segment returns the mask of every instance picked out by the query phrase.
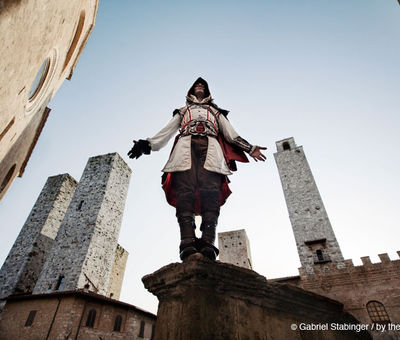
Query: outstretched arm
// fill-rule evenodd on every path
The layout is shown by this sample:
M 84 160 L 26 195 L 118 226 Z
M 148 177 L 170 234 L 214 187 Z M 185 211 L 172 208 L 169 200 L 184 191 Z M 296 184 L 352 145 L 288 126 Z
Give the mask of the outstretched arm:
M 266 156 L 260 151 L 268 148 L 255 145 L 252 145 L 242 138 L 239 135 L 234 129 L 226 117 L 219 113 L 218 118 L 219 127 L 221 131 L 225 138 L 228 142 L 237 146 L 248 153 L 256 161 L 260 160 L 261 161 L 266 161 Z
M 152 152 L 153 151 L 157 151 L 159 150 L 166 145 L 171 138 L 178 130 L 180 126 L 181 118 L 179 114 L 175 114 L 168 124 L 154 136 L 150 138 L 147 138 L 147 140 L 150 144 Z
M 143 141 L 142 139 L 138 141 L 134 140 L 134 145 L 128 153 L 129 158 L 139 158 L 143 154 L 150 154 L 151 151 L 157 151 L 167 144 L 171 137 L 176 133 L 179 128 L 181 118 L 179 114 L 176 114 L 165 127 L 161 130 L 154 136 Z

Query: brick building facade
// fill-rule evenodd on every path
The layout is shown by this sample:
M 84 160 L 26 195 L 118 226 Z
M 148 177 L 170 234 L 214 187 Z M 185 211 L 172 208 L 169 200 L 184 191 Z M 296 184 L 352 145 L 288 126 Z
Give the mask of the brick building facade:
M 47 181 L 0 271 L 0 299 L 2 310 L 0 316 L 0 340 L 72 339 L 79 340 L 152 339 L 156 316 L 132 305 L 118 301 L 128 255 L 127 251 L 117 243 L 131 171 L 127 165 L 116 152 L 90 158 L 79 182 L 67 174 L 50 177 Z
M 156 317 L 155 315 L 132 305 L 108 298 L 104 296 L 90 292 L 78 291 L 65 291 L 46 294 L 16 296 L 9 298 L 2 314 L 0 325 L 0 340 L 18 339 L 23 340 L 33 340 L 37 339 L 46 340 L 66 339 L 83 340 L 148 340 L 152 339 Z

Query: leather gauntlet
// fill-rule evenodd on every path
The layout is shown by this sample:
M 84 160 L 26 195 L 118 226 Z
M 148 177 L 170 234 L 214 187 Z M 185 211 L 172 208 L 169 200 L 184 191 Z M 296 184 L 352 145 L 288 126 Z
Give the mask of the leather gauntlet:
M 128 153 L 128 156 L 131 158 L 138 158 L 143 154 L 150 154 L 151 152 L 151 148 L 150 143 L 146 140 L 142 140 L 142 139 L 137 142 L 136 141 L 134 145 L 132 148 Z
M 250 154 L 254 151 L 255 147 L 249 143 L 244 139 L 239 136 L 233 140 L 233 144 L 237 146 L 241 149 L 245 151 Z

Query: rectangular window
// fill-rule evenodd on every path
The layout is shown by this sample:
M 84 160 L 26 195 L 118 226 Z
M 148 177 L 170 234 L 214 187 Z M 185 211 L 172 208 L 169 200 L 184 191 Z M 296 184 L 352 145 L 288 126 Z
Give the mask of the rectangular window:
M 56 290 L 61 290 L 65 280 L 65 277 L 61 275 L 61 277 L 60 275 L 55 289 Z
M 83 203 L 84 205 L 84 200 L 81 200 L 77 208 L 78 211 L 81 211 L 82 209 Z
M 145 323 L 144 321 L 141 321 L 140 325 L 140 329 L 139 332 L 138 337 L 142 338 L 144 337 L 144 333 Z
M 25 324 L 25 327 L 30 327 L 33 323 L 35 316 L 37 312 L 36 310 L 31 310 L 29 314 Z

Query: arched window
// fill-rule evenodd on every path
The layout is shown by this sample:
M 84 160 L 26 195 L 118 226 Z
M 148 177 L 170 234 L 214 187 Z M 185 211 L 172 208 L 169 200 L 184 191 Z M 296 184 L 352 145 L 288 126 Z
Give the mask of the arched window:
M 36 75 L 30 89 L 28 97 L 30 101 L 34 101 L 33 100 L 37 95 L 45 82 L 50 66 L 50 58 L 46 58 L 43 62 Z
M 390 320 L 385 308 L 383 304 L 377 301 L 369 301 L 366 306 L 368 313 L 373 323 L 386 324 L 390 323 Z
M 80 15 L 76 29 L 71 44 L 67 53 L 63 68 L 63 70 L 65 69 L 71 59 L 76 49 L 79 40 L 81 36 L 84 24 L 85 18 L 85 13 L 83 10 L 80 14 Z
M 6 134 L 10 129 L 14 123 L 15 121 L 15 116 L 8 124 L 0 135 L 0 142 L 1 140 Z
M 12 164 L 14 165 L 9 169 L 0 186 L 0 193 L 6 188 L 12 177 L 16 168 L 16 164 Z
M 92 328 L 94 327 L 94 324 L 96 316 L 96 311 L 93 309 L 91 309 L 88 314 L 87 320 L 86 322 L 86 326 Z
M 283 146 L 283 150 L 290 150 L 291 149 L 290 146 L 289 142 L 285 142 L 281 145 Z

